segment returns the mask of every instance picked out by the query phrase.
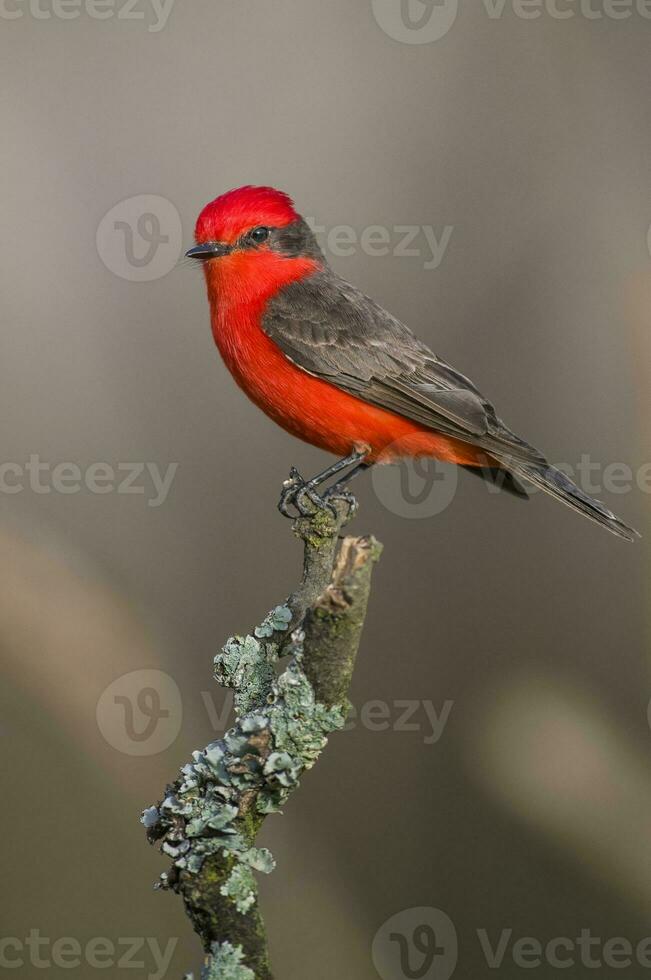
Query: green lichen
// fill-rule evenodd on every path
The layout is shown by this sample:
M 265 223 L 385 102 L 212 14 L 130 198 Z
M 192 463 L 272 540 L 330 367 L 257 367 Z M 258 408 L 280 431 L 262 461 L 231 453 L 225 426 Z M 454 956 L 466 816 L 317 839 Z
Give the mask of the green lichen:
M 300 538 L 315 552 L 321 551 L 324 547 L 328 547 L 337 531 L 337 523 L 334 515 L 326 507 L 317 511 L 308 518 L 296 520 L 293 531 Z
M 234 947 L 228 941 L 221 944 L 217 943 L 212 945 L 212 961 L 209 965 L 204 980 L 255 980 L 254 972 L 242 964 L 243 954 L 241 947 Z
M 263 705 L 274 677 L 274 666 L 278 657 L 278 643 L 273 639 L 278 634 L 287 633 L 292 619 L 292 613 L 286 604 L 274 608 L 254 631 L 254 635 L 230 637 L 214 661 L 214 677 L 223 686 L 234 689 L 234 709 L 238 718 L 255 708 Z
M 193 761 L 181 768 L 181 775 L 159 806 L 146 809 L 141 818 L 151 840 L 157 840 L 178 870 L 198 874 L 208 856 L 219 853 L 229 856 L 236 862 L 223 891 L 237 902 L 251 902 L 256 897 L 251 886 L 251 869 L 268 874 L 275 864 L 268 850 L 252 847 L 262 816 L 279 810 L 298 784 L 304 771 L 312 767 L 327 741 L 327 734 L 345 725 L 345 706 L 328 708 L 316 701 L 313 688 L 302 668 L 302 634 L 293 635 L 294 656 L 284 671 L 276 678 L 274 665 L 277 648 L 273 636 L 288 629 L 292 614 L 287 606 L 280 606 L 271 611 L 252 636 L 231 638 L 215 660 L 215 673 L 220 682 L 235 689 L 237 724 L 222 738 L 193 753 Z
M 211 955 L 208 962 L 201 972 L 201 980 L 255 980 L 255 976 L 252 970 L 242 964 L 243 952 L 240 946 L 235 947 L 229 942 L 214 943 L 211 948 Z M 193 974 L 187 974 L 183 980 L 194 980 Z
M 331 732 L 345 726 L 344 706 L 329 709 L 315 700 L 313 689 L 301 667 L 300 650 L 282 674 L 272 682 L 266 694 L 266 706 L 246 713 L 224 738 L 209 744 L 203 751 L 193 753 L 193 761 L 182 768 L 180 778 L 158 807 L 147 808 L 141 819 L 152 839 L 160 840 L 163 851 L 171 857 L 178 869 L 198 873 L 208 855 L 221 851 L 232 854 L 245 865 L 267 874 L 273 869 L 273 859 L 267 850 L 250 847 L 259 824 L 250 807 L 244 807 L 243 802 L 254 798 L 256 814 L 265 814 L 279 810 L 299 782 L 304 771 L 314 765 Z
M 244 914 L 249 910 L 256 900 L 257 892 L 257 883 L 249 867 L 237 864 L 219 891 L 222 895 L 230 897 L 235 903 L 237 910 Z
M 261 625 L 255 628 L 254 632 L 254 636 L 260 638 L 273 636 L 274 632 L 285 632 L 289 627 L 292 617 L 292 613 L 287 605 L 274 607 L 267 616 Z
M 327 742 L 327 736 L 332 732 L 345 726 L 345 712 L 339 707 L 329 709 L 315 700 L 314 691 L 301 667 L 301 649 L 273 685 L 271 703 L 266 710 L 273 748 L 266 758 L 263 773 L 265 783 L 258 799 L 257 807 L 260 812 L 267 813 L 279 810 L 294 789 L 298 787 L 302 773 L 313 766 Z
M 306 770 L 314 765 L 331 732 L 345 724 L 345 705 L 328 708 L 316 700 L 314 690 L 302 667 L 303 633 L 295 630 L 291 637 L 292 658 L 277 677 L 278 643 L 290 628 L 292 614 L 286 605 L 272 610 L 251 636 L 231 638 L 215 660 L 215 676 L 221 683 L 235 690 L 236 723 L 223 737 L 194 753 L 161 803 L 145 810 L 141 818 L 151 841 L 157 841 L 173 863 L 172 872 L 161 876 L 160 887 L 186 890 L 201 879 L 202 894 L 220 895 L 227 906 L 219 910 L 212 899 L 211 911 L 222 923 L 225 917 L 255 915 L 257 883 L 253 872 L 270 873 L 276 864 L 269 850 L 255 846 L 255 839 L 265 815 L 280 810 Z M 201 977 L 225 980 L 247 980 L 255 975 L 242 962 L 238 949 L 225 943 L 213 949 L 212 962 Z
M 239 859 L 251 868 L 260 872 L 268 874 L 275 869 L 275 860 L 270 851 L 266 848 L 260 848 L 252 847 L 239 853 Z
M 303 773 L 314 765 L 331 732 L 344 727 L 347 707 L 346 697 L 367 601 L 370 576 L 368 539 L 347 539 L 341 547 L 342 561 L 338 563 L 338 534 L 353 512 L 349 502 L 336 502 L 294 522 L 294 531 L 305 544 L 303 583 L 284 605 L 273 608 L 250 635 L 231 637 L 215 658 L 214 673 L 218 682 L 234 691 L 235 724 L 223 737 L 194 753 L 160 803 L 145 810 L 141 818 L 151 842 L 156 842 L 172 860 L 172 868 L 161 876 L 161 887 L 172 889 L 183 897 L 185 908 L 209 955 L 201 980 L 271 980 L 266 934 L 258 906 L 256 872 L 270 873 L 276 865 L 270 851 L 256 845 L 259 830 L 267 814 L 278 810 L 298 785 Z M 343 547 L 365 560 L 351 568 L 351 598 L 345 593 L 347 610 L 332 609 L 332 624 L 320 607 L 328 581 L 337 584 L 350 565 Z M 333 670 L 322 683 L 332 649 L 342 677 L 340 686 L 332 683 Z M 338 620 L 346 615 L 355 621 L 345 636 Z M 320 671 L 313 669 L 323 647 Z M 303 643 L 311 654 L 303 662 Z M 354 610 L 360 573 L 358 610 Z
M 269 650 L 269 644 L 265 644 L 255 637 L 249 635 L 231 637 L 216 657 L 214 663 L 214 677 L 223 686 L 234 689 L 234 709 L 237 717 L 263 704 L 274 674 L 275 650 Z

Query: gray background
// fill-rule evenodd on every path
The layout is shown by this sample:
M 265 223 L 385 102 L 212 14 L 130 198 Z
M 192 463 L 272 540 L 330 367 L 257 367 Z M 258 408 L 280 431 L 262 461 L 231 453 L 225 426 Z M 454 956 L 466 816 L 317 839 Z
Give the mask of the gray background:
M 180 937 L 168 977 L 200 964 L 200 951 L 177 899 L 150 890 L 166 863 L 145 842 L 137 818 L 194 750 L 215 736 L 200 691 L 222 700 L 211 679 L 211 658 L 230 632 L 250 630 L 297 581 L 300 551 L 274 504 L 291 463 L 313 473 L 329 458 L 276 429 L 235 387 L 213 347 L 201 274 L 183 263 L 151 282 L 133 282 L 112 273 L 95 248 L 98 224 L 113 205 L 137 195 L 161 195 L 179 211 L 186 248 L 200 207 L 223 190 L 246 183 L 270 183 L 291 193 L 300 211 L 329 226 L 453 225 L 452 239 L 439 269 L 424 269 L 425 256 L 334 255 L 335 268 L 375 297 L 486 391 L 512 426 L 559 461 L 622 462 L 637 470 L 649 460 L 650 150 L 649 19 L 520 18 L 509 8 L 492 20 L 482 4 L 463 3 L 451 31 L 433 43 L 405 44 L 381 29 L 366 0 L 196 0 L 176 3 L 162 31 L 142 0 L 143 20 L 24 16 L 0 23 L 3 137 L 1 142 L 2 460 L 23 465 L 31 453 L 47 462 L 180 464 L 166 503 L 150 508 L 146 494 L 0 493 L 3 797 L 2 936 L 24 939 L 32 928 L 51 938 Z M 522 504 L 462 475 L 452 503 L 437 516 L 401 515 L 401 499 L 387 508 L 368 478 L 358 486 L 362 508 L 354 529 L 373 532 L 385 543 L 354 684 L 354 702 L 383 701 L 395 722 L 401 700 L 454 702 L 441 739 L 432 745 L 422 709 L 417 731 L 354 729 L 335 738 L 290 805 L 263 830 L 279 869 L 260 885 L 278 978 L 375 978 L 371 941 L 385 920 L 404 909 L 428 905 L 446 911 L 459 935 L 458 977 L 523 975 L 508 952 L 499 971 L 488 969 L 475 930 L 549 939 L 589 928 L 596 937 L 651 935 L 651 881 L 647 631 L 648 494 L 636 489 L 604 499 L 647 536 L 628 546 L 545 498 Z M 178 737 L 161 753 L 136 758 L 107 743 L 95 723 L 98 698 L 116 677 L 143 668 L 160 668 L 175 680 L 184 704 Z M 143 969 L 51 969 L 52 976 L 147 976 Z M 42 975 L 25 953 L 18 977 Z M 577 963 L 570 976 L 611 976 Z M 557 974 L 545 964 L 529 974 Z M 618 972 L 639 977 L 639 965 Z

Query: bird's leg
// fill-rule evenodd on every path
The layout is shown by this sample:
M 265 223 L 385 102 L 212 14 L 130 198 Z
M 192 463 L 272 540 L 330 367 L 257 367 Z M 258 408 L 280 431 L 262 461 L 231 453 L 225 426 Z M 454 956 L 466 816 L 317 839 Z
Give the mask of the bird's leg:
M 336 493 L 347 486 L 350 481 L 351 481 L 363 472 L 371 468 L 372 463 L 360 462 L 347 474 L 338 480 L 333 486 L 328 489 L 324 495 L 326 497 L 332 493 Z
M 360 463 L 364 459 L 366 454 L 360 451 L 356 451 L 336 462 L 317 475 L 306 481 L 293 466 L 291 470 L 289 479 L 285 481 L 278 506 L 281 513 L 285 516 L 293 519 L 295 516 L 289 508 L 294 507 L 301 516 L 308 516 L 312 511 L 309 505 L 319 508 L 325 506 L 325 498 L 317 493 L 316 488 L 325 481 L 350 466 L 355 467 L 348 476 L 340 479 L 327 493 L 330 497 L 337 487 L 341 492 L 346 482 L 355 475 Z M 347 500 L 353 496 L 344 491 Z
M 354 452 L 336 462 L 314 477 L 307 481 L 306 486 L 313 488 L 319 485 L 349 466 L 360 463 L 366 456 L 366 452 L 355 451 Z M 350 478 L 350 475 L 341 479 L 342 485 Z
M 357 504 L 356 498 L 347 488 L 348 484 L 359 475 L 372 467 L 371 463 L 360 462 L 351 470 L 330 487 L 323 495 L 324 500 L 329 501 L 334 498 L 341 500 L 345 500 L 351 508 L 355 508 Z

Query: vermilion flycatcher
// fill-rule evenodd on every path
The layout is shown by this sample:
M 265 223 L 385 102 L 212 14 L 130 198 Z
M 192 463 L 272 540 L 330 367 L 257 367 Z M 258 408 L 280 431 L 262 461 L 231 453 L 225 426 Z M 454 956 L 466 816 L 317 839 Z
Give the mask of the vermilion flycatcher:
M 350 478 L 375 463 L 388 463 L 403 457 L 430 457 L 458 464 L 520 496 L 528 496 L 519 479 L 530 482 L 617 535 L 632 540 L 636 533 L 599 502 L 585 494 L 563 473 L 549 464 L 542 453 L 518 437 L 500 420 L 491 404 L 469 380 L 420 342 L 406 326 L 330 269 L 311 231 L 287 195 L 271 188 L 246 186 L 224 194 L 203 208 L 196 225 L 196 246 L 186 254 L 202 261 L 208 290 L 213 336 L 225 362 L 238 384 L 261 409 L 292 434 L 343 458 L 310 481 L 301 481 L 295 471 L 279 505 L 288 516 L 291 503 L 301 512 L 305 496 L 316 500 L 316 487 L 336 473 L 353 468 L 322 496 L 342 493 Z

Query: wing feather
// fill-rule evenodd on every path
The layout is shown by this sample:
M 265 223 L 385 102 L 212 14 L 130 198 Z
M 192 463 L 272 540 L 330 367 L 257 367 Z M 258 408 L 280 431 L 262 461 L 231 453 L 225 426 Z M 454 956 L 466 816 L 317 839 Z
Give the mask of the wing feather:
M 498 417 L 493 406 L 468 379 L 427 348 L 407 327 L 365 295 L 330 270 L 326 269 L 287 287 L 271 299 L 263 319 L 263 329 L 293 363 L 310 373 L 369 403 L 404 416 L 434 430 L 521 462 L 544 463 L 545 458 L 539 451 L 516 436 Z

